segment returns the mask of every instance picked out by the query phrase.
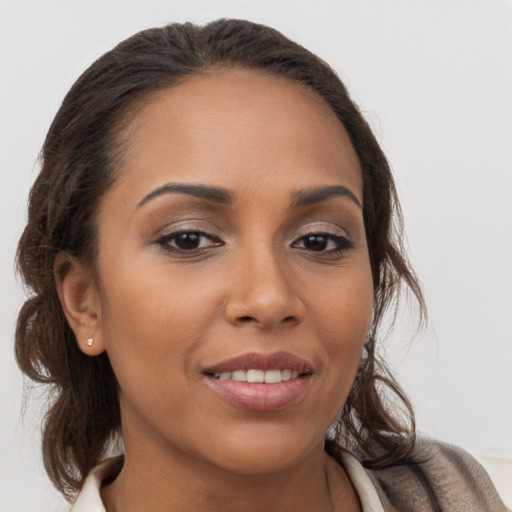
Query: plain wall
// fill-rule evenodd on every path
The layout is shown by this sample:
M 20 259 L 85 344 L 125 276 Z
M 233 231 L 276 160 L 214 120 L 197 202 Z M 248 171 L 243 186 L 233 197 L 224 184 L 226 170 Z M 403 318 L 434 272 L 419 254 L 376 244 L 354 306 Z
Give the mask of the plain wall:
M 114 1 L 0 0 L 0 192 L 1 196 L 0 293 L 0 396 L 0 512 L 56 511 L 68 508 L 46 480 L 39 452 L 40 399 L 30 401 L 22 418 L 23 381 L 12 356 L 14 324 L 24 293 L 15 276 L 13 262 L 16 244 L 23 226 L 28 190 L 37 173 L 37 156 L 47 130 L 65 92 L 91 62 L 122 39 L 143 28 L 178 21 L 204 22 L 219 17 L 240 17 L 272 25 L 324 58 L 339 72 L 372 125 L 393 167 L 402 201 L 411 256 L 424 286 L 430 314 L 429 328 L 411 342 L 413 331 L 412 313 L 404 309 L 396 332 L 388 340 L 385 350 L 416 407 L 420 431 L 467 448 L 487 450 L 512 449 L 512 161 L 512 2 L 508 0 L 322 0 L 308 1 L 174 0 Z

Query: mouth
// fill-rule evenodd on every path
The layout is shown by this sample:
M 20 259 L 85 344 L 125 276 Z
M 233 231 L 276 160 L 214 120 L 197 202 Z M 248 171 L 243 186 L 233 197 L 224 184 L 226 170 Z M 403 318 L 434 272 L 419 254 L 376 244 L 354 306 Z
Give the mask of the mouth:
M 220 363 L 209 368 L 204 371 L 204 378 L 210 388 L 223 399 L 232 405 L 245 409 L 260 411 L 271 411 L 285 408 L 295 403 L 305 394 L 311 383 L 313 368 L 311 364 L 303 359 L 285 352 L 279 352 L 270 355 L 253 353 L 243 355 Z

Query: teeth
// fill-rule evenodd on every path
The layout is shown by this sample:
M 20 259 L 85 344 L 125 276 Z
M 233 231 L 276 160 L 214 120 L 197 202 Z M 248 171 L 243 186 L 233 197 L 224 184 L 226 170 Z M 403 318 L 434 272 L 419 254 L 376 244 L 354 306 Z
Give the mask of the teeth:
M 224 372 L 215 374 L 214 377 L 220 380 L 231 380 L 252 383 L 277 383 L 290 380 L 295 379 L 299 376 L 299 372 L 287 369 L 283 370 L 267 370 L 267 371 L 256 369 L 251 369 L 246 371 L 238 370 L 231 372 Z
M 252 369 L 247 371 L 247 382 L 252 383 L 260 383 L 264 382 L 265 378 L 265 372 L 262 370 L 256 370 Z
M 284 381 L 288 381 L 291 379 L 292 371 L 290 370 L 283 370 L 281 373 L 281 380 Z
M 264 382 L 267 383 L 278 383 L 282 381 L 282 377 L 281 372 L 280 370 L 267 370 L 264 375 Z

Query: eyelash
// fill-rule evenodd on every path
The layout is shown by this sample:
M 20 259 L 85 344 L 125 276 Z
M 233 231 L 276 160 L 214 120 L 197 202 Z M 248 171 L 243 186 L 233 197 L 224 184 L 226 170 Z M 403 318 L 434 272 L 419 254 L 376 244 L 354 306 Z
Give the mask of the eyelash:
M 175 239 L 181 235 L 194 235 L 200 238 L 205 238 L 213 242 L 213 247 L 224 245 L 224 243 L 214 236 L 204 231 L 192 229 L 181 229 L 161 236 L 154 242 L 160 246 L 165 250 L 172 253 L 187 255 L 187 254 L 191 255 L 197 253 L 197 251 L 203 251 L 208 248 L 194 248 L 189 250 L 171 246 L 172 241 L 177 241 Z
M 191 229 L 182 229 L 165 234 L 159 237 L 155 242 L 168 252 L 175 254 L 188 255 L 195 255 L 199 252 L 203 252 L 209 248 L 221 246 L 225 244 L 218 238 L 204 231 Z M 310 253 L 326 256 L 340 256 L 347 251 L 354 248 L 354 242 L 343 236 L 325 232 L 311 232 L 302 236 L 292 243 L 292 247 L 298 248 Z M 193 235 L 199 238 L 199 244 L 202 237 L 213 242 L 207 247 L 197 247 L 189 249 L 185 249 L 170 245 L 181 235 Z M 336 249 L 322 250 L 307 249 L 306 247 L 298 247 L 298 243 L 312 237 L 327 239 L 325 244 L 329 244 L 330 241 L 335 243 Z
M 335 242 L 336 247 L 335 249 L 315 251 L 315 250 L 303 248 L 303 250 L 314 253 L 318 253 L 321 255 L 336 256 L 340 256 L 347 251 L 354 248 L 354 243 L 350 240 L 343 236 L 325 232 L 311 232 L 299 238 L 297 241 L 292 244 L 292 246 L 296 246 L 297 242 L 302 241 L 308 238 L 323 238 L 327 240 L 327 244 L 331 241 Z

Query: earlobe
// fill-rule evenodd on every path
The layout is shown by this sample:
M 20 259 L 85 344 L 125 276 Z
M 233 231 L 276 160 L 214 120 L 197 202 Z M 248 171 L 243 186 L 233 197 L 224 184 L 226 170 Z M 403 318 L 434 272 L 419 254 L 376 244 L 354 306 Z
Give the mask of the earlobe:
M 76 258 L 68 253 L 62 252 L 55 257 L 53 272 L 60 303 L 68 323 L 75 335 L 79 347 L 86 355 L 98 355 L 104 351 L 105 347 L 100 321 L 100 303 L 96 284 L 91 270 Z

